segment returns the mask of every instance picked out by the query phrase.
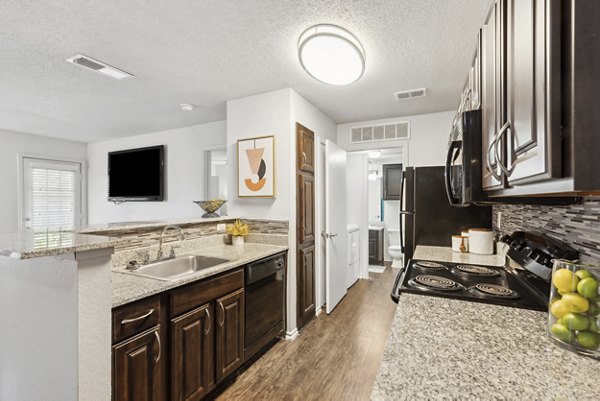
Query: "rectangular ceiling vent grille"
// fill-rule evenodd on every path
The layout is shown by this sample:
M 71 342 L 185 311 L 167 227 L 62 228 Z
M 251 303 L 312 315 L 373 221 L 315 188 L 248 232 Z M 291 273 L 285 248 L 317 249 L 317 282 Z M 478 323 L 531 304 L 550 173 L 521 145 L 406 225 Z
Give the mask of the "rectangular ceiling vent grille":
M 420 97 L 425 97 L 426 95 L 426 88 L 421 88 L 419 89 L 415 89 L 398 92 L 394 93 L 394 96 L 396 100 L 407 100 Z
M 355 144 L 357 143 L 374 142 L 394 140 L 401 140 L 410 139 L 410 127 L 409 122 L 400 122 L 400 123 L 377 125 L 371 126 L 355 127 L 351 129 L 351 143 Z
M 79 54 L 67 59 L 67 62 L 74 64 L 79 66 L 110 77 L 116 79 L 120 80 L 126 78 L 133 77 L 133 75 L 117 68 L 111 66 L 107 64 L 84 55 Z

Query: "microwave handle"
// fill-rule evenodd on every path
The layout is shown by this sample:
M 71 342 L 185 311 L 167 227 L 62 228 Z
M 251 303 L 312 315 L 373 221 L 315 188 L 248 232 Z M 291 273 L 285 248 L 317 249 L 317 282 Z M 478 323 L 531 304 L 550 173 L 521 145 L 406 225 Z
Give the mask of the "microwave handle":
M 454 194 L 451 187 L 451 165 L 456 156 L 455 157 L 456 150 L 460 149 L 462 145 L 462 141 L 458 140 L 453 140 L 449 145 L 447 155 L 444 176 L 445 174 L 445 184 L 447 196 L 450 204 L 456 206 L 461 205 L 460 201 Z

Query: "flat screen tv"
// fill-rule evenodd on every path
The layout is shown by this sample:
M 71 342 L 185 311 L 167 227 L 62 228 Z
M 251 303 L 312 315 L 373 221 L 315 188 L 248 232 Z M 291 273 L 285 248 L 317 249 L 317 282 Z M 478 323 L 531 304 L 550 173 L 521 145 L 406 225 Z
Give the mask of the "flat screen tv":
M 164 145 L 158 146 L 117 151 L 108 153 L 108 177 L 109 181 L 108 190 L 108 200 L 112 202 L 139 201 L 163 201 L 163 195 Z

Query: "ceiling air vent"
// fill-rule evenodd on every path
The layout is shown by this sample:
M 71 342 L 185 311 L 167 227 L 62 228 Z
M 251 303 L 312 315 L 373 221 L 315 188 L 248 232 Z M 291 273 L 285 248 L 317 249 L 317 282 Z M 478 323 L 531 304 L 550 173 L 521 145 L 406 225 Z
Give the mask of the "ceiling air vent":
M 79 54 L 67 59 L 67 62 L 74 64 L 93 71 L 110 77 L 119 80 L 130 77 L 133 77 L 133 75 L 117 68 L 111 66 L 98 60 L 96 60 L 90 57 Z
M 422 97 L 426 96 L 426 88 L 421 88 L 419 89 L 415 89 L 398 92 L 394 93 L 394 96 L 396 100 L 407 100 L 415 98 Z
M 356 127 L 351 128 L 351 133 L 350 142 L 354 144 L 369 142 L 376 142 L 394 140 L 399 140 L 410 139 L 410 126 L 408 121 L 388 124 Z

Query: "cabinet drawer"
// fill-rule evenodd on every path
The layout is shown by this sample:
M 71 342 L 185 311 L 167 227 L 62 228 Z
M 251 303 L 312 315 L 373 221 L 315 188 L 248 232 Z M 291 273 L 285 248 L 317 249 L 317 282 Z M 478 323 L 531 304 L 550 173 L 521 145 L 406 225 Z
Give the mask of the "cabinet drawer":
M 160 318 L 160 297 L 152 297 L 114 310 L 112 316 L 112 339 L 114 343 L 143 331 L 159 324 Z
M 175 290 L 171 292 L 171 305 L 170 316 L 177 316 L 200 306 L 224 295 L 244 287 L 244 272 L 241 267 L 240 269 L 220 275 L 214 278 L 205 280 L 196 284 L 192 284 L 184 288 Z

